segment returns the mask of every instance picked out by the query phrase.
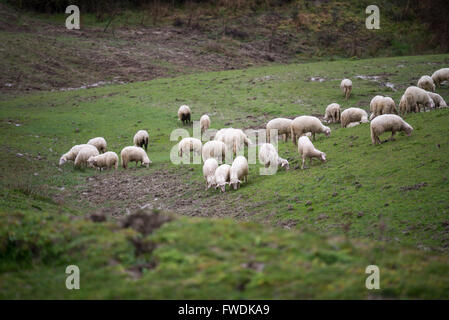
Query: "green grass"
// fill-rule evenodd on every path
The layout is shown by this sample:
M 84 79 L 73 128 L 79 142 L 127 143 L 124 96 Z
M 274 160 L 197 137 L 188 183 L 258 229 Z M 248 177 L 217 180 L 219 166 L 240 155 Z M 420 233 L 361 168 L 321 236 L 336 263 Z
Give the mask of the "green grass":
M 337 102 L 344 108 L 355 106 L 368 110 L 370 99 L 377 94 L 390 95 L 397 103 L 404 90 L 422 75 L 448 65 L 449 55 L 435 55 L 272 66 L 233 71 L 205 73 L 131 84 L 65 92 L 47 92 L 6 99 L 0 102 L 0 165 L 2 198 L 0 244 L 1 248 L 0 297 L 9 298 L 268 298 L 366 298 L 373 295 L 400 298 L 438 298 L 447 296 L 447 267 L 449 191 L 448 172 L 449 138 L 447 126 L 449 115 L 448 109 L 410 115 L 405 118 L 415 129 L 411 137 L 399 134 L 396 141 L 376 146 L 371 145 L 368 124 L 344 130 L 333 124 L 331 138 L 319 136 L 314 146 L 327 153 L 328 163 L 315 163 L 307 170 L 293 170 L 300 162 L 296 148 L 290 143 L 280 143 L 279 152 L 282 157 L 291 159 L 291 170 L 271 176 L 258 175 L 259 165 L 251 165 L 249 180 L 239 191 L 220 194 L 212 190 L 204 193 L 201 165 L 192 165 L 192 172 L 169 163 L 169 153 L 175 142 L 169 140 L 170 131 L 181 126 L 175 114 L 180 104 L 191 105 L 195 121 L 205 112 L 211 116 L 213 129 L 228 126 L 244 128 L 262 126 L 273 117 L 323 113 L 328 103 Z M 240 216 L 251 223 L 233 222 L 228 220 L 180 218 L 165 225 L 149 238 L 160 244 L 150 257 L 138 258 L 128 237 L 136 236 L 131 232 L 117 229 L 112 223 L 93 224 L 81 218 L 96 208 L 69 197 L 60 203 L 58 199 L 61 188 L 70 191 L 85 184 L 88 177 L 101 174 L 92 170 L 75 170 L 70 163 L 58 169 L 58 158 L 73 145 L 83 143 L 93 136 L 104 136 L 108 142 L 108 149 L 119 153 L 123 147 L 131 144 L 134 133 L 140 129 L 148 129 L 150 134 L 149 156 L 153 163 L 151 169 L 132 171 L 138 175 L 149 175 L 164 168 L 179 173 L 180 182 L 190 186 L 182 196 L 220 199 L 229 205 L 229 216 Z M 83 291 L 70 292 L 64 288 L 65 265 L 74 261 L 78 262 L 82 270 L 87 270 Z M 368 292 L 364 287 L 364 268 L 371 263 L 386 269 L 379 292 Z M 128 284 L 130 275 L 124 270 L 149 259 L 158 262 L 158 267 L 144 272 L 141 278 Z M 342 77 L 352 78 L 354 85 L 353 94 L 347 103 L 338 87 Z M 266 265 L 261 273 L 241 266 L 254 260 Z M 356 75 L 381 75 L 381 82 L 357 79 Z M 449 101 L 449 90 L 446 86 L 436 91 Z M 381 83 L 392 82 L 399 91 L 393 91 Z M 41 247 L 36 257 L 30 247 L 33 243 Z M 425 186 L 412 190 L 401 189 L 426 182 Z M 327 80 L 320 83 L 308 79 L 322 76 Z M 341 244 L 329 244 L 330 239 L 343 239 Z M 293 231 L 274 227 L 288 225 Z M 10 236 L 19 241 L 11 245 Z

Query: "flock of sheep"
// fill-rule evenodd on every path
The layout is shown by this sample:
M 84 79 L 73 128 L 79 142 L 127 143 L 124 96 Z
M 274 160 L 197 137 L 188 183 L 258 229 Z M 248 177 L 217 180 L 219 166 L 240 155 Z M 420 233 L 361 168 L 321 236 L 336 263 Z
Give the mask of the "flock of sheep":
M 370 103 L 370 117 L 364 109 L 356 108 L 349 108 L 341 112 L 340 104 L 334 103 L 328 105 L 325 112 L 324 121 L 328 123 L 341 123 L 342 128 L 348 128 L 364 123 L 370 122 L 370 128 L 372 143 L 376 144 L 380 143 L 379 136 L 385 132 L 392 132 L 390 140 L 394 140 L 394 134 L 402 130 L 408 135 L 412 134 L 413 128 L 401 118 L 405 113 L 418 112 L 422 110 L 447 107 L 446 103 L 441 96 L 435 93 L 435 86 L 449 80 L 449 68 L 444 68 L 437 71 L 431 76 L 422 76 L 416 86 L 408 87 L 400 100 L 397 111 L 396 105 L 392 98 L 378 95 L 373 98 Z M 244 156 L 238 155 L 232 162 L 228 161 L 238 154 L 244 147 L 253 143 L 241 129 L 229 128 L 222 128 L 216 132 L 214 138 L 203 145 L 200 139 L 190 137 L 182 139 L 178 145 L 178 156 L 196 153 L 202 157 L 203 163 L 203 174 L 206 181 L 206 190 L 212 187 L 225 192 L 227 184 L 236 191 L 243 181 L 247 181 L 249 170 L 248 161 Z M 266 126 L 267 142 L 259 146 L 259 160 L 266 168 L 271 167 L 289 169 L 289 164 L 287 160 L 280 157 L 274 145 L 270 143 L 273 133 L 283 136 L 284 142 L 290 137 L 302 158 L 302 170 L 306 160 L 316 158 L 325 163 L 327 154 L 315 148 L 309 137 L 315 139 L 315 135 L 322 133 L 328 137 L 331 132 L 330 128 L 322 124 L 321 120 L 313 116 L 299 116 L 294 119 L 278 118 L 269 121 Z M 83 166 L 103 169 L 118 168 L 119 160 L 115 152 L 107 151 L 107 144 L 105 139 L 101 137 L 90 139 L 86 144 L 76 145 L 60 157 L 59 166 L 71 159 L 77 167 Z M 135 135 L 133 141 L 134 145 L 123 148 L 120 155 L 122 166 L 126 169 L 129 162 L 135 162 L 148 167 L 151 162 L 146 151 L 148 146 L 149 136 L 148 132 L 140 129 Z M 191 123 L 191 109 L 183 104 L 178 111 L 178 119 L 184 123 Z M 352 82 L 348 79 L 343 79 L 340 86 L 346 99 L 349 99 L 352 89 Z M 200 119 L 201 135 L 210 128 L 211 121 L 208 115 L 203 115 Z

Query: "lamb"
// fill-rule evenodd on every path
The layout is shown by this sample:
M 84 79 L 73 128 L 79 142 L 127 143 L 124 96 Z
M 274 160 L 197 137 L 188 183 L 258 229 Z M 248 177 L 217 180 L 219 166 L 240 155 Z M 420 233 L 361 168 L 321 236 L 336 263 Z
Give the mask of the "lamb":
M 302 164 L 301 169 L 304 169 L 306 158 L 310 158 L 310 165 L 312 165 L 312 158 L 317 158 L 321 160 L 322 162 L 326 162 L 326 155 L 325 153 L 318 150 L 313 146 L 313 144 L 307 136 L 303 136 L 298 139 L 298 151 L 300 155 L 301 153 L 302 159 Z
M 149 135 L 147 131 L 145 130 L 139 130 L 135 135 L 133 139 L 134 146 L 141 147 L 145 146 L 145 150 L 147 150 L 149 138 Z
M 315 133 L 324 133 L 328 138 L 332 130 L 328 127 L 323 125 L 319 119 L 315 117 L 311 116 L 301 116 L 296 118 L 292 121 L 291 128 L 291 132 L 292 142 L 296 145 L 297 141 L 297 137 L 301 136 L 307 132 L 311 132 L 314 140 L 315 140 Z
M 225 158 L 226 152 L 226 146 L 223 142 L 213 140 L 215 141 L 209 141 L 204 144 L 202 148 L 202 158 L 204 162 L 208 159 L 210 158 L 214 158 L 219 162 L 217 163 L 222 163 L 223 159 Z
M 210 120 L 209 116 L 205 114 L 201 116 L 200 121 L 201 132 L 202 134 L 207 130 L 210 128 Z
M 144 149 L 139 147 L 133 146 L 128 146 L 124 148 L 123 148 L 121 152 L 121 162 L 124 169 L 127 169 L 127 166 L 129 162 L 135 162 L 137 167 L 139 161 L 143 167 L 144 164 L 148 169 L 150 163 L 152 163 Z
M 348 99 L 351 93 L 352 89 L 352 81 L 349 79 L 343 79 L 341 82 L 340 87 L 344 94 L 346 100 Z
M 208 158 L 204 163 L 203 168 L 203 175 L 206 180 L 206 190 L 216 185 L 215 178 L 215 172 L 218 167 L 218 163 L 216 159 L 212 158 Z
M 79 151 L 74 162 L 75 167 L 83 167 L 81 166 L 87 167 L 88 163 L 88 159 L 92 156 L 96 156 L 100 155 L 98 150 L 95 146 L 91 145 L 89 145 L 82 147 Z
M 186 137 L 188 138 L 184 138 L 179 142 L 178 147 L 178 154 L 181 158 L 183 154 L 188 154 L 193 151 L 194 152 L 200 155 L 201 155 L 202 145 L 202 141 L 196 138 Z
M 382 133 L 390 131 L 393 132 L 391 136 L 390 141 L 394 141 L 394 136 L 396 132 L 401 131 L 405 131 L 408 136 L 410 136 L 413 130 L 412 126 L 405 122 L 400 116 L 391 114 L 382 115 L 377 117 L 372 121 L 370 125 L 371 137 L 373 145 L 382 143 L 379 138 Z
M 394 100 L 390 97 L 385 97 L 378 95 L 371 100 L 370 105 L 370 110 L 372 113 L 370 116 L 369 120 L 373 119 L 377 116 L 383 114 L 397 114 L 396 106 Z
M 349 123 L 354 122 L 360 122 L 364 123 L 369 122 L 368 119 L 368 115 L 366 111 L 362 109 L 353 107 L 346 109 L 341 113 L 341 127 L 346 128 Z
M 118 155 L 114 152 L 109 152 L 96 156 L 92 156 L 88 158 L 87 162 L 88 166 L 100 168 L 100 172 L 103 168 L 109 169 L 113 167 L 116 171 L 118 169 L 118 165 L 119 161 Z
M 286 142 L 289 137 L 291 133 L 291 125 L 292 121 L 291 119 L 283 118 L 276 118 L 269 121 L 266 126 L 266 135 L 267 135 L 266 139 L 269 144 L 271 140 L 271 133 L 270 135 L 271 130 L 277 130 L 277 134 L 279 135 L 283 135 L 284 142 Z
M 186 105 L 181 105 L 179 109 L 178 110 L 178 116 L 179 120 L 183 122 L 183 124 L 192 122 L 191 121 L 191 112 L 190 108 Z
M 433 80 L 430 76 L 426 75 L 424 75 L 418 80 L 417 85 L 418 87 L 427 91 L 431 91 L 434 92 L 435 90 L 435 85 Z
M 443 68 L 434 72 L 431 77 L 435 85 L 438 86 L 444 81 L 448 81 L 449 79 L 449 68 Z
M 227 128 L 223 128 L 218 131 L 215 136 L 214 140 L 224 142 L 227 148 L 227 153 L 229 149 L 229 156 L 231 153 L 235 155 L 239 150 L 243 148 L 244 145 L 249 146 L 252 142 L 241 129 Z
M 336 103 L 332 103 L 328 105 L 325 111 L 324 121 L 325 120 L 328 122 L 340 122 L 341 114 L 341 112 L 340 105 Z
M 428 108 L 432 109 L 436 106 L 433 101 L 430 97 L 427 91 L 415 86 L 411 86 L 406 89 L 405 94 L 401 98 L 403 104 L 400 109 L 402 109 L 408 112 L 420 112 L 420 107 L 421 105 L 424 109 Z
M 237 190 L 240 186 L 241 185 L 243 179 L 247 183 L 249 171 L 248 163 L 247 159 L 243 156 L 237 156 L 233 162 L 230 171 L 230 186 L 235 190 Z
M 279 157 L 278 153 L 273 145 L 269 143 L 266 143 L 262 144 L 259 150 L 259 161 L 267 168 L 271 166 L 276 168 L 279 166 L 283 168 L 285 168 L 286 171 L 289 170 L 289 162 L 285 159 Z
M 230 180 L 230 174 L 231 166 L 227 164 L 222 164 L 216 169 L 215 174 L 215 184 L 216 182 L 215 189 L 220 188 L 222 192 L 226 192 L 225 191 L 226 184 L 229 184 Z
M 107 151 L 107 145 L 106 140 L 102 137 L 95 137 L 97 138 L 90 139 L 87 143 L 87 144 L 95 146 L 100 153 L 103 153 Z
M 81 145 L 76 145 L 71 148 L 68 152 L 62 155 L 59 162 L 59 166 L 63 165 L 65 163 L 70 160 L 73 161 L 74 161 L 79 152 L 82 148 L 86 146 L 91 146 L 88 144 L 79 144 Z
M 446 108 L 448 107 L 446 103 L 442 97 L 438 94 L 431 92 L 427 92 L 428 94 L 434 102 L 435 106 L 435 108 Z

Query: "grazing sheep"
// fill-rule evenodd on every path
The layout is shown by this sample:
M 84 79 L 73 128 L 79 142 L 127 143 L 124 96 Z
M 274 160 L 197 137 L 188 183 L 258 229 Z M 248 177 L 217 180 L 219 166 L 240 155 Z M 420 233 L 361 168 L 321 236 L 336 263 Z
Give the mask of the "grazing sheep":
M 400 107 L 407 112 L 420 112 L 421 105 L 425 111 L 426 108 L 433 109 L 435 105 L 432 99 L 429 95 L 427 91 L 415 86 L 409 86 L 406 90 L 401 100 L 404 99 L 403 103 L 405 103 L 405 108 L 404 106 Z
M 291 119 L 283 118 L 276 118 L 269 121 L 266 126 L 266 136 L 267 134 L 266 140 L 269 144 L 271 140 L 270 131 L 271 130 L 277 130 L 277 134 L 279 135 L 283 135 L 284 142 L 286 142 L 289 137 L 291 133 L 291 124 L 292 120 Z
M 370 111 L 372 112 L 369 118 L 370 121 L 379 115 L 384 114 L 397 114 L 396 106 L 394 100 L 390 97 L 385 97 L 378 95 L 371 100 L 370 105 Z
M 433 80 L 430 76 L 426 75 L 424 75 L 418 80 L 417 85 L 418 87 L 427 91 L 431 91 L 434 92 L 435 90 L 435 85 Z
M 328 105 L 325 111 L 325 113 L 324 120 L 328 122 L 340 122 L 341 114 L 341 112 L 340 105 L 336 103 L 332 103 Z
M 218 163 L 216 159 L 212 158 L 208 158 L 204 163 L 203 168 L 203 175 L 206 180 L 206 190 L 216 185 L 215 178 L 215 172 L 218 167 Z
M 178 154 L 181 158 L 183 154 L 188 154 L 192 151 L 198 154 L 199 155 L 201 155 L 202 146 L 202 142 L 198 139 L 196 138 L 186 137 L 188 138 L 184 138 L 179 142 L 178 147 Z
M 225 188 L 226 184 L 229 184 L 230 180 L 230 174 L 231 166 L 227 164 L 222 164 L 216 169 L 215 174 L 215 184 L 216 182 L 215 189 L 220 188 L 222 192 L 225 192 Z
M 113 167 L 116 171 L 118 169 L 118 165 L 119 161 L 118 155 L 114 152 L 109 152 L 96 156 L 92 156 L 87 160 L 88 166 L 100 168 L 100 172 L 103 168 L 109 169 Z
M 178 111 L 178 116 L 179 120 L 183 122 L 183 124 L 192 122 L 191 121 L 191 112 L 190 108 L 186 105 L 181 105 Z
M 80 167 L 82 166 L 87 167 L 88 163 L 88 159 L 92 156 L 96 156 L 100 154 L 98 150 L 95 146 L 91 145 L 89 145 L 82 147 L 79 151 L 74 162 L 75 167 Z
M 204 162 L 208 159 L 210 158 L 214 158 L 219 162 L 217 163 L 222 163 L 223 159 L 225 158 L 226 152 L 226 146 L 223 142 L 213 140 L 215 141 L 209 141 L 204 144 L 202 148 L 202 158 Z
M 303 136 L 298 139 L 298 151 L 300 155 L 301 153 L 302 159 L 302 164 L 301 169 L 304 169 L 306 158 L 310 158 L 310 167 L 312 164 L 312 158 L 317 158 L 321 160 L 322 162 L 326 162 L 326 155 L 325 153 L 318 150 L 313 146 L 313 144 L 307 136 Z
M 291 132 L 292 142 L 296 145 L 297 141 L 297 137 L 299 137 L 306 133 L 311 132 L 314 140 L 315 140 L 315 133 L 324 133 L 328 138 L 332 130 L 328 127 L 323 125 L 319 119 L 315 117 L 311 116 L 301 116 L 296 118 L 292 121 L 291 128 Z
M 353 107 L 346 109 L 341 113 L 341 127 L 346 128 L 349 123 L 354 122 L 360 122 L 364 123 L 369 122 L 368 119 L 368 115 L 366 111 L 362 109 Z
M 346 100 L 348 99 L 351 93 L 352 89 L 352 81 L 349 79 L 343 79 L 341 82 L 340 87 L 344 94 Z
M 435 85 L 438 86 L 444 81 L 448 81 L 449 79 L 449 68 L 443 68 L 439 70 L 438 70 L 433 73 L 431 77 Z
M 79 152 L 82 148 L 86 146 L 91 146 L 87 144 L 79 144 L 81 145 L 76 145 L 71 148 L 68 152 L 62 155 L 59 162 L 59 166 L 63 165 L 65 163 L 70 160 L 73 161 L 74 161 Z
M 235 190 L 237 190 L 242 182 L 242 180 L 246 182 L 248 178 L 247 177 L 249 173 L 249 169 L 247 159 L 243 156 L 237 156 L 233 162 L 230 171 L 230 186 Z
M 152 162 L 143 148 L 134 146 L 129 146 L 124 148 L 123 148 L 121 152 L 121 162 L 124 169 L 126 169 L 129 162 L 136 162 L 136 167 L 140 161 L 142 166 L 144 165 L 148 168 L 149 166 Z
M 438 94 L 431 92 L 427 92 L 428 94 L 434 102 L 435 106 L 435 108 L 447 108 L 448 106 L 443 98 Z
M 149 138 L 149 135 L 147 131 L 145 130 L 139 130 L 135 135 L 133 139 L 134 146 L 143 147 L 144 145 L 145 149 L 146 150 L 147 150 Z
M 370 125 L 371 137 L 373 145 L 382 143 L 379 138 L 382 133 L 390 131 L 393 132 L 391 136 L 390 141 L 394 141 L 394 136 L 396 132 L 401 131 L 405 131 L 409 137 L 414 129 L 399 116 L 391 114 L 387 114 L 385 115 L 381 115 L 377 117 L 372 121 Z
M 249 146 L 252 142 L 247 136 L 241 129 L 227 128 L 223 128 L 218 131 L 215 136 L 214 140 L 223 142 L 226 146 L 228 152 L 229 149 L 229 154 L 235 155 L 238 151 L 242 149 L 244 145 Z
M 279 166 L 283 168 L 285 168 L 285 170 L 289 170 L 289 162 L 285 159 L 279 157 L 278 153 L 273 145 L 269 143 L 266 143 L 262 144 L 259 150 L 259 161 L 267 168 L 271 166 L 276 168 Z
M 102 137 L 95 137 L 97 138 L 90 139 L 87 143 L 87 144 L 95 146 L 100 153 L 103 153 L 107 151 L 107 145 L 106 140 Z
M 202 134 L 207 130 L 210 128 L 210 120 L 209 116 L 205 114 L 201 116 L 200 121 L 201 132 Z

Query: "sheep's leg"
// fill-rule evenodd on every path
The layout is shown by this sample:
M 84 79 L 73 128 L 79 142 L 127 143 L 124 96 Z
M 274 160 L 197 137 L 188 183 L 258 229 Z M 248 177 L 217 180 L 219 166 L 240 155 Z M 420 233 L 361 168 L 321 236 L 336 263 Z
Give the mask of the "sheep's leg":
M 287 134 L 283 134 L 283 141 L 286 142 L 287 140 Z
M 395 136 L 395 131 L 392 131 L 392 132 L 391 136 L 389 140 L 391 141 L 395 141 L 394 134 Z
M 302 160 L 302 164 L 301 169 L 304 169 L 305 163 L 305 158 L 303 155 Z
M 310 167 L 312 167 L 312 159 L 314 158 L 310 157 Z
M 315 132 L 313 132 L 312 134 L 313 138 L 313 142 L 314 141 L 316 140 L 315 136 Z

